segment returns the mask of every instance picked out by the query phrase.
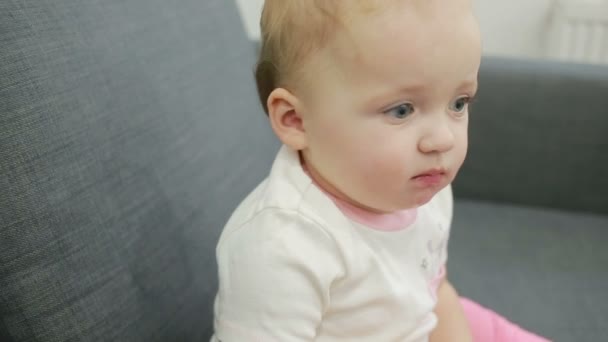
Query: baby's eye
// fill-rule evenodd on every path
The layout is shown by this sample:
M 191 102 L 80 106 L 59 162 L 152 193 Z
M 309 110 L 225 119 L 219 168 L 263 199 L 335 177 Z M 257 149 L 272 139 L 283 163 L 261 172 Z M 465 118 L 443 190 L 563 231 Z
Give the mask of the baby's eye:
M 413 105 L 410 103 L 404 103 L 389 109 L 384 112 L 386 114 L 398 119 L 403 119 L 407 117 L 412 114 L 415 110 Z
M 468 96 L 461 96 L 451 103 L 449 107 L 450 110 L 456 113 L 462 113 L 466 109 L 468 104 L 471 102 L 471 98 Z

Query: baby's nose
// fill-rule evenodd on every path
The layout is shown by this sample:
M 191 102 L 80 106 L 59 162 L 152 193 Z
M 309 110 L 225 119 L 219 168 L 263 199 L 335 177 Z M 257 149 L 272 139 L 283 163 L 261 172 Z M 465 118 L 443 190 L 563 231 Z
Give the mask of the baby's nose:
M 432 128 L 420 139 L 419 144 L 419 150 L 424 153 L 445 152 L 449 151 L 454 147 L 455 141 L 455 135 L 452 129 L 448 123 L 443 122 L 434 124 Z

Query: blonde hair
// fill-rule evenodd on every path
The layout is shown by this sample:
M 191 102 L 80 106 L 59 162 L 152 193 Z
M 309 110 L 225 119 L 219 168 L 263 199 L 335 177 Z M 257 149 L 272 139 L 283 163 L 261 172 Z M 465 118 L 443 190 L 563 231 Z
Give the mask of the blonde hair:
M 268 114 L 267 99 L 273 90 L 280 87 L 294 87 L 295 80 L 299 78 L 302 68 L 311 54 L 325 47 L 334 35 L 337 29 L 344 25 L 349 13 L 356 9 L 366 12 L 375 9 L 375 1 L 367 0 L 265 0 L 260 24 L 261 32 L 261 47 L 258 61 L 256 66 L 255 75 L 259 98 L 266 113 Z

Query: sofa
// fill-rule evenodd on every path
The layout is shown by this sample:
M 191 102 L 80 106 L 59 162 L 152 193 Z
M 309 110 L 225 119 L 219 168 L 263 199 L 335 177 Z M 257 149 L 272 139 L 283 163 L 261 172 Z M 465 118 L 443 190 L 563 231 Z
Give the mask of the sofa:
M 157 0 L 58 1 L 2 0 L 0 4 L 0 341 L 207 341 L 212 333 L 212 308 L 217 282 L 214 248 L 224 223 L 241 199 L 265 176 L 279 146 L 258 103 L 253 78 L 256 44 L 247 39 L 234 1 Z M 608 173 L 608 67 L 484 57 L 480 74 L 481 89 L 471 117 L 469 156 L 454 186 L 455 208 L 449 259 L 450 278 L 461 294 L 497 311 L 525 327 L 557 341 L 602 341 L 608 334 Z

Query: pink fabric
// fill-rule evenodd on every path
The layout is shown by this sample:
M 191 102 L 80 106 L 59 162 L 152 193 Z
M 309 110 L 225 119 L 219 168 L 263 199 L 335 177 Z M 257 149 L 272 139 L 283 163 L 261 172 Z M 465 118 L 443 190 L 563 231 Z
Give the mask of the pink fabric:
M 441 266 L 441 267 L 438 274 L 433 279 L 429 285 L 429 290 L 434 300 L 437 300 L 437 295 L 439 287 L 446 275 L 446 268 L 445 264 Z
M 377 230 L 386 231 L 396 231 L 405 229 L 413 224 L 417 217 L 417 208 L 383 214 L 375 213 L 362 209 L 328 194 L 343 213 L 351 219 L 363 225 Z
M 545 342 L 550 341 L 546 339 L 524 330 L 518 326 L 508 321 L 504 318 L 494 312 L 483 307 L 465 298 L 461 298 L 461 303 L 468 321 L 473 337 L 473 342 Z

